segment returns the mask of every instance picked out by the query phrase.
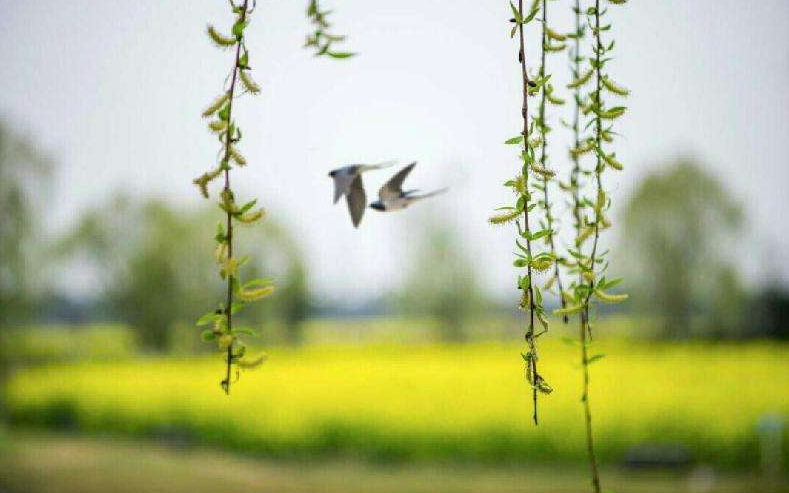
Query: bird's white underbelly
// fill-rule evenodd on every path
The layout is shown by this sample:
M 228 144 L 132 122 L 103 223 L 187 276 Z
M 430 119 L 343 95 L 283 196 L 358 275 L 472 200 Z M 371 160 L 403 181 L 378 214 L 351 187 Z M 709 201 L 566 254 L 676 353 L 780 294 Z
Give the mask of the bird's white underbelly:
M 385 202 L 385 211 L 395 211 L 403 209 L 412 201 L 406 198 L 397 198 Z

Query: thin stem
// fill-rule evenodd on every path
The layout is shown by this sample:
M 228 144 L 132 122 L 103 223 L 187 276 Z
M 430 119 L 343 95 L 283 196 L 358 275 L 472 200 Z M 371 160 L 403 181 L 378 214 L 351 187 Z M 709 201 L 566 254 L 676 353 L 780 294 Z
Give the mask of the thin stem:
M 580 235 L 582 226 L 581 213 L 582 206 L 579 194 L 580 156 L 575 153 L 571 153 L 573 164 L 573 168 L 571 173 L 570 184 L 572 190 L 573 206 L 573 212 L 576 230 L 576 237 Z M 575 0 L 575 25 L 574 52 L 572 53 L 573 71 L 573 80 L 577 79 L 580 75 L 580 48 L 581 26 L 580 0 Z M 580 86 L 574 89 L 574 110 L 573 125 L 574 149 L 577 149 L 580 143 L 580 112 L 581 90 Z M 582 283 L 581 273 L 579 270 L 579 278 Z
M 546 175 L 543 179 L 543 189 L 544 203 L 547 227 L 549 231 L 547 238 L 550 248 L 550 252 L 554 258 L 554 274 L 557 284 L 561 308 L 566 308 L 566 303 L 562 295 L 563 289 L 556 251 L 553 230 L 553 217 L 551 211 L 551 204 L 549 198 L 549 179 Z M 541 137 L 542 141 L 540 163 L 542 168 L 546 168 L 546 160 L 547 138 L 545 116 L 546 101 L 547 97 L 546 90 L 546 86 L 544 85 L 541 92 L 541 97 L 539 113 Z M 540 79 L 544 78 L 546 74 L 546 59 L 547 27 L 548 17 L 547 0 L 542 0 L 542 47 L 541 52 Z M 568 315 L 564 314 L 563 319 L 565 325 L 569 320 Z
M 528 363 L 532 376 L 533 420 L 536 426 L 538 423 L 537 390 L 536 382 L 538 377 L 536 358 L 536 349 L 534 339 L 534 325 L 535 303 L 532 280 L 531 252 L 531 241 L 527 234 L 526 238 L 526 246 L 530 259 L 527 272 L 529 281 L 527 287 L 529 302 L 529 327 L 525 337 L 530 349 L 530 357 Z M 528 126 L 528 85 L 529 81 L 525 59 L 524 25 L 520 22 L 518 26 L 519 40 L 519 60 L 521 67 L 523 100 L 522 105 L 523 131 L 524 152 L 528 152 L 528 141 L 529 137 Z M 528 194 L 528 168 L 524 163 L 523 170 L 524 188 Z M 529 215 L 528 208 L 524 208 L 524 224 L 525 232 L 529 233 Z M 518 0 L 518 9 L 520 18 L 523 18 L 523 0 Z
M 583 402 L 586 432 L 587 450 L 592 478 L 591 480 L 594 493 L 601 493 L 599 473 L 594 446 L 591 409 L 589 398 L 589 380 L 587 341 L 587 328 L 586 326 L 588 321 L 586 312 L 581 313 L 580 335 L 582 358 L 583 380 L 582 402 Z
M 592 423 L 591 406 L 589 400 L 589 367 L 587 337 L 591 335 L 589 320 L 589 301 L 595 285 L 594 271 L 599 239 L 599 225 L 602 220 L 601 207 L 599 203 L 595 208 L 594 235 L 593 245 L 589 262 L 589 267 L 591 274 L 580 318 L 581 323 L 579 329 L 582 355 L 583 383 L 582 403 L 583 401 L 586 430 L 587 448 L 592 478 L 591 478 L 594 493 L 601 493 L 600 479 L 594 445 Z M 601 85 L 600 48 L 602 44 L 600 40 L 600 25 L 599 0 L 595 0 L 595 25 L 593 41 L 595 45 L 595 52 L 596 90 L 593 95 L 597 108 L 602 108 L 601 93 Z M 598 193 L 602 192 L 602 165 L 600 156 L 602 129 L 600 117 L 597 113 L 595 120 L 596 159 L 595 178 Z M 576 26 L 580 25 L 578 0 L 576 0 Z M 576 146 L 578 137 L 577 130 L 577 120 L 578 110 L 576 102 Z M 580 212 L 577 212 L 578 228 L 580 228 Z M 579 208 L 578 201 L 576 203 L 576 212 Z M 581 282 L 583 282 L 583 274 L 581 270 Z M 575 191 L 575 200 L 579 200 Z
M 228 106 L 228 128 L 225 133 L 225 150 L 222 162 L 224 169 L 224 189 L 225 193 L 231 193 L 229 164 L 230 160 L 232 139 L 231 131 L 232 113 L 234 94 L 239 67 L 239 62 L 241 51 L 242 39 L 237 39 L 235 59 L 229 91 Z M 233 286 L 234 277 L 232 272 L 228 272 L 227 279 L 226 314 L 228 333 L 232 334 L 232 320 Z M 227 360 L 226 375 L 222 385 L 227 395 L 230 395 L 232 363 L 233 359 L 233 345 L 232 341 L 228 346 L 226 356 Z M 233 258 L 233 232 L 232 213 L 228 209 L 226 220 L 228 255 L 229 260 Z M 244 0 L 241 11 L 241 23 L 245 20 L 247 13 L 248 0 Z

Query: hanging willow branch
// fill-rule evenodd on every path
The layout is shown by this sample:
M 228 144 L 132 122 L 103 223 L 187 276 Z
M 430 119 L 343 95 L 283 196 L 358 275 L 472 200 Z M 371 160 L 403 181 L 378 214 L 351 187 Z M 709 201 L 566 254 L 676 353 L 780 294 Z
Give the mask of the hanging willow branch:
M 208 185 L 220 176 L 224 178 L 224 185 L 220 194 L 219 207 L 225 214 L 225 221 L 217 226 L 215 257 L 218 263 L 220 276 L 226 283 L 226 299 L 214 310 L 201 317 L 197 322 L 198 326 L 210 325 L 202 334 L 203 341 L 214 341 L 224 356 L 226 364 L 225 375 L 220 384 L 224 391 L 229 394 L 234 376 L 232 370 L 236 368 L 236 379 L 240 368 L 254 368 L 265 360 L 265 353 L 253 358 L 246 357 L 246 346 L 240 337 L 257 335 L 252 329 L 233 327 L 233 316 L 248 304 L 255 302 L 273 293 L 274 287 L 269 279 L 255 279 L 241 283 L 240 267 L 248 261 L 248 257 L 239 258 L 234 251 L 234 223 L 253 224 L 265 216 L 262 208 L 256 208 L 257 198 L 238 205 L 231 184 L 231 169 L 247 165 L 247 161 L 238 149 L 238 144 L 242 138 L 241 129 L 233 118 L 233 104 L 235 99 L 244 93 L 259 94 L 260 88 L 250 74 L 249 55 L 244 36 L 254 6 L 250 9 L 246 0 L 240 5 L 229 2 L 235 19 L 230 35 L 226 35 L 210 24 L 207 29 L 208 36 L 221 49 L 235 48 L 232 69 L 224 90 L 202 113 L 202 118 L 210 118 L 209 129 L 217 135 L 222 148 L 218 165 L 194 180 L 204 198 L 209 198 Z M 239 86 L 244 88 L 239 95 Z
M 305 47 L 314 49 L 316 56 L 327 56 L 337 59 L 343 59 L 352 57 L 356 53 L 345 51 L 337 51 L 332 49 L 333 44 L 345 41 L 346 36 L 333 34 L 328 31 L 331 26 L 326 17 L 332 12 L 329 10 L 322 10 L 319 4 L 318 0 L 310 0 L 308 6 L 307 15 L 314 27 L 314 32 L 308 35 L 305 43 Z
M 579 333 L 583 379 L 582 401 L 584 409 L 587 448 L 593 492 L 600 493 L 601 489 L 593 436 L 591 407 L 589 396 L 589 365 L 602 358 L 602 354 L 589 355 L 592 330 L 590 316 L 591 302 L 618 303 L 628 298 L 626 294 L 612 294 L 605 291 L 620 283 L 620 279 L 607 279 L 603 274 L 607 267 L 606 252 L 599 252 L 600 234 L 611 225 L 605 214 L 611 208 L 611 201 L 603 186 L 603 176 L 606 169 L 621 170 L 623 166 L 617 160 L 614 152 L 608 152 L 606 147 L 613 143 L 615 135 L 612 122 L 627 111 L 624 106 L 608 106 L 603 98 L 604 92 L 617 96 L 626 96 L 629 92 L 614 82 L 607 73 L 606 66 L 615 43 L 603 44 L 603 33 L 611 30 L 611 24 L 602 25 L 601 20 L 608 10 L 600 7 L 601 0 L 594 0 L 594 6 L 583 11 L 579 0 L 575 0 L 575 17 L 574 50 L 571 54 L 573 80 L 567 87 L 573 90 L 575 103 L 573 124 L 574 146 L 570 151 L 573 167 L 566 190 L 571 192 L 576 235 L 575 248 L 568 251 L 573 258 L 571 271 L 578 276 L 564 295 L 568 305 L 553 312 L 564 315 L 579 313 Z M 580 42 L 587 26 L 591 31 L 592 57 L 586 59 L 581 56 Z M 583 184 L 581 179 L 586 176 L 591 178 L 594 197 L 582 196 Z M 582 157 L 594 153 L 594 169 L 590 172 L 581 167 Z M 594 86 L 586 95 L 581 91 L 594 78 Z M 588 117 L 587 126 L 580 130 L 581 115 Z M 628 0 L 609 0 L 610 4 L 623 4 Z M 584 14 L 586 18 L 586 26 L 580 22 Z M 584 247 L 590 240 L 592 244 L 590 249 Z M 586 60 L 588 68 L 581 67 Z
M 224 91 L 213 100 L 203 112 L 201 117 L 211 119 L 207 126 L 218 138 L 221 145 L 219 163 L 193 181 L 205 198 L 209 198 L 209 185 L 219 177 L 224 177 L 224 185 L 220 194 L 219 206 L 225 215 L 225 221 L 217 226 L 215 255 L 219 266 L 219 275 L 226 283 L 226 299 L 214 310 L 202 316 L 197 322 L 197 326 L 211 326 L 202 332 L 203 341 L 215 341 L 226 360 L 225 376 L 220 385 L 228 395 L 234 378 L 233 369 L 237 380 L 240 369 L 255 368 L 266 359 L 265 353 L 253 358 L 246 357 L 246 346 L 241 337 L 254 337 L 258 335 L 252 329 L 233 327 L 234 315 L 247 306 L 272 294 L 274 290 L 271 279 L 253 279 L 242 283 L 239 270 L 249 259 L 248 255 L 240 258 L 234 253 L 235 223 L 254 224 L 264 217 L 264 209 L 256 208 L 257 198 L 239 204 L 231 187 L 231 169 L 247 166 L 247 160 L 239 150 L 238 145 L 242 138 L 241 129 L 233 118 L 233 104 L 236 99 L 246 94 L 258 95 L 262 90 L 251 74 L 250 57 L 245 40 L 245 32 L 256 3 L 245 0 L 239 5 L 230 0 L 229 5 L 235 20 L 229 35 L 210 24 L 206 33 L 216 46 L 223 50 L 234 48 L 233 67 L 226 79 Z M 338 52 L 330 49 L 332 44 L 343 40 L 344 36 L 331 35 L 327 31 L 330 25 L 325 19 L 329 12 L 321 10 L 317 0 L 309 0 L 307 16 L 316 27 L 315 33 L 307 38 L 307 46 L 316 46 L 317 54 L 339 59 L 354 56 L 349 52 Z
M 549 270 L 554 265 L 554 256 L 548 252 L 536 253 L 536 241 L 550 233 L 546 228 L 535 231 L 530 228 L 536 221 L 532 214 L 538 203 L 530 191 L 530 179 L 537 181 L 541 175 L 535 151 L 539 139 L 534 120 L 529 120 L 528 97 L 541 91 L 547 80 L 546 76 L 533 80 L 529 79 L 525 61 L 526 49 L 524 26 L 534 19 L 540 8 L 539 0 L 535 0 L 528 13 L 524 13 L 523 0 L 519 0 L 517 8 L 512 2 L 510 6 L 514 17 L 510 20 L 514 25 L 509 36 L 518 35 L 518 61 L 520 66 L 522 99 L 521 114 L 524 124 L 519 135 L 506 140 L 504 144 L 521 146 L 520 159 L 520 174 L 505 183 L 505 187 L 512 190 L 516 197 L 514 206 L 499 207 L 499 212 L 488 220 L 493 224 L 515 223 L 518 235 L 514 243 L 518 250 L 513 265 L 519 269 L 518 287 L 521 291 L 520 309 L 527 313 L 528 323 L 524 336 L 528 348 L 522 355 L 525 365 L 526 378 L 531 385 L 534 423 L 538 425 L 538 393 L 548 394 L 553 390 L 538 371 L 538 361 L 537 338 L 548 330 L 548 323 L 543 307 L 542 292 L 533 279 L 537 273 Z M 536 333 L 535 321 L 541 324 L 543 331 Z
M 548 164 L 549 134 L 552 130 L 546 119 L 546 107 L 547 103 L 558 106 L 566 102 L 556 94 L 554 87 L 549 81 L 551 76 L 547 71 L 546 54 L 551 53 L 557 53 L 565 50 L 567 36 L 551 29 L 548 23 L 548 0 L 542 0 L 542 20 L 541 49 L 539 79 L 544 81 L 540 93 L 539 116 L 536 120 L 536 126 L 540 135 L 540 152 L 539 166 L 533 165 L 532 169 L 539 175 L 540 181 L 533 185 L 537 192 L 542 192 L 543 200 L 539 202 L 543 209 L 545 221 L 540 226 L 547 231 L 544 240 L 549 248 L 549 253 L 554 257 L 553 274 L 543 286 L 544 290 L 551 290 L 554 284 L 557 286 L 561 307 L 566 308 L 564 297 L 560 295 L 563 291 L 563 286 L 559 264 L 564 260 L 557 255 L 554 238 L 555 234 L 555 223 L 549 193 L 550 182 L 556 174 Z M 562 318 L 566 324 L 569 320 L 565 314 Z

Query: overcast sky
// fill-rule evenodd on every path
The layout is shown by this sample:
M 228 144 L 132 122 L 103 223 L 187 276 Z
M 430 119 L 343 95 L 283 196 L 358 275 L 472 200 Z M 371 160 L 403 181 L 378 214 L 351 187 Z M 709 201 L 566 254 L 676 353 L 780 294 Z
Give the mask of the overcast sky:
M 349 35 L 346 47 L 361 54 L 347 61 L 315 59 L 301 47 L 308 27 L 304 14 L 306 0 L 260 1 L 247 34 L 254 74 L 264 88 L 261 97 L 242 100 L 233 113 L 246 132 L 242 147 L 251 165 L 234 173 L 237 188 L 260 198 L 273 217 L 292 226 L 299 234 L 311 268 L 312 284 L 317 296 L 364 298 L 380 295 L 400 280 L 416 210 L 386 216 L 369 209 L 359 230 L 352 229 L 344 205 L 331 206 L 331 185 L 325 173 L 335 164 L 393 159 L 420 161 L 407 183 L 415 188 L 451 187 L 451 193 L 419 205 L 453 222 L 464 233 L 464 245 L 490 288 L 512 286 L 511 231 L 487 226 L 488 211 L 510 199 L 500 184 L 518 170 L 517 157 L 502 141 L 518 132 L 520 116 L 519 76 L 515 43 L 508 38 L 510 12 L 507 0 L 402 0 L 389 2 L 365 0 L 324 0 L 334 10 L 335 31 Z M 81 209 L 97 204 L 119 188 L 140 196 L 164 196 L 179 204 L 194 206 L 201 202 L 190 180 L 212 165 L 218 148 L 198 113 L 220 90 L 232 54 L 213 49 L 203 31 L 209 21 L 229 30 L 231 21 L 224 1 L 0 1 L 0 115 L 22 133 L 32 135 L 57 164 L 57 194 L 51 221 L 54 228 L 67 229 Z M 754 221 L 753 233 L 735 240 L 751 247 L 750 280 L 768 276 L 789 280 L 788 164 L 789 140 L 789 1 L 763 0 L 746 4 L 731 0 L 633 0 L 624 8 L 611 7 L 617 53 L 610 67 L 617 80 L 632 89 L 629 112 L 617 124 L 623 135 L 615 150 L 627 169 L 606 183 L 620 205 L 643 175 L 678 154 L 692 154 L 722 178 Z M 568 0 L 551 2 L 550 25 L 566 31 L 571 23 Z M 548 59 L 555 80 L 567 82 L 566 53 Z M 373 196 L 387 172 L 367 176 L 368 196 Z M 565 150 L 556 146 L 552 165 L 566 173 Z M 195 247 L 197 254 L 210 255 L 211 239 Z M 569 108 L 550 112 L 555 123 Z

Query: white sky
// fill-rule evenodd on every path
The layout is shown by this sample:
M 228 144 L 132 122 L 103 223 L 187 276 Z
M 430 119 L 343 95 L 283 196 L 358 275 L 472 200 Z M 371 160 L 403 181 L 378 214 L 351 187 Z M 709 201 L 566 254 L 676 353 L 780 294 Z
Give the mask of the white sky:
M 514 151 L 501 143 L 519 131 L 519 80 L 515 43 L 508 37 L 510 10 L 506 0 L 399 0 L 395 2 L 323 0 L 334 9 L 335 31 L 350 36 L 345 46 L 362 54 L 348 61 L 314 59 L 301 46 L 308 27 L 304 14 L 306 1 L 262 1 L 247 32 L 254 74 L 263 87 L 262 97 L 246 99 L 234 109 L 245 136 L 242 148 L 251 166 L 234 174 L 237 187 L 260 198 L 274 216 L 296 229 L 308 254 L 313 287 L 319 296 L 361 298 L 379 296 L 400 280 L 414 210 L 386 217 L 369 210 L 359 231 L 352 229 L 343 204 L 331 207 L 331 185 L 326 173 L 334 164 L 394 159 L 421 161 L 406 184 L 422 190 L 450 185 L 451 193 L 419 205 L 457 223 L 486 286 L 501 291 L 512 286 L 511 231 L 487 226 L 488 212 L 510 198 L 501 185 L 519 166 Z M 140 195 L 164 195 L 179 203 L 197 205 L 200 200 L 190 180 L 212 164 L 217 148 L 198 113 L 219 91 L 232 54 L 216 51 L 203 34 L 206 21 L 230 29 L 225 1 L 0 1 L 0 114 L 21 132 L 33 135 L 57 162 L 57 192 L 50 223 L 68 229 L 77 212 L 121 188 Z M 632 91 L 629 113 L 617 124 L 624 136 L 615 149 L 627 170 L 608 182 L 616 203 L 623 203 L 639 177 L 662 160 L 683 153 L 697 156 L 726 181 L 754 221 L 753 233 L 733 240 L 748 245 L 751 281 L 766 276 L 789 280 L 789 221 L 780 218 L 789 212 L 787 159 L 789 147 L 789 1 L 762 0 L 745 4 L 731 0 L 631 0 L 626 8 L 611 7 L 617 47 L 611 73 Z M 570 28 L 569 0 L 551 2 L 550 23 L 558 30 Z M 555 80 L 567 82 L 566 53 L 549 57 Z M 563 146 L 553 148 L 553 166 L 564 174 L 567 165 Z M 368 196 L 373 196 L 388 172 L 367 176 Z M 210 255 L 210 238 L 195 253 Z M 551 111 L 555 122 L 570 109 Z

